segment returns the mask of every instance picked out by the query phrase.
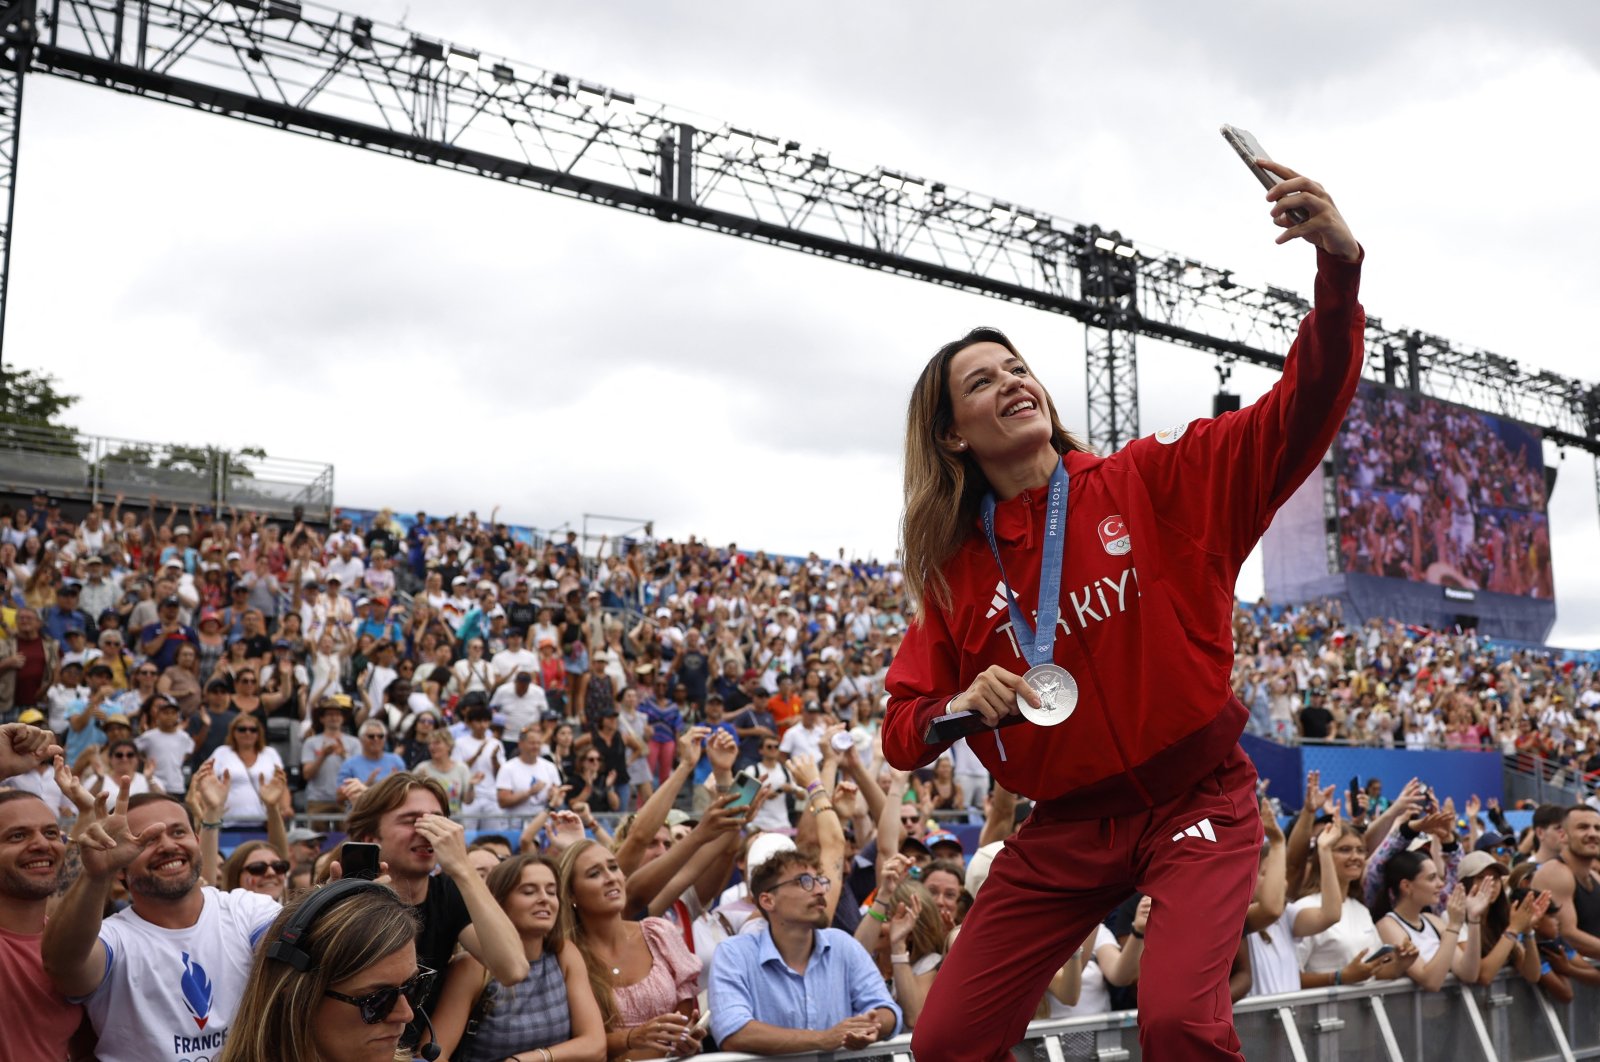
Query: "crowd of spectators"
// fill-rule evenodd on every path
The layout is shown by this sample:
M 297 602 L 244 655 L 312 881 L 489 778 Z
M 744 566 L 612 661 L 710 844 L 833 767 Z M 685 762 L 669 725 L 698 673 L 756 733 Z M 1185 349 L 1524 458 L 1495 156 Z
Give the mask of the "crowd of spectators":
M 1539 439 L 1525 428 L 1481 412 L 1365 382 L 1358 391 L 1338 437 L 1339 549 L 1345 571 L 1549 599 L 1554 595 L 1542 451 Z
M 1370 747 L 1480 749 L 1498 751 L 1595 801 L 1595 781 L 1600 778 L 1600 669 L 1596 656 L 1498 644 L 1472 630 L 1427 630 L 1376 618 L 1361 624 L 1345 623 L 1337 600 L 1278 610 L 1263 601 L 1235 608 L 1234 690 L 1251 713 L 1250 730 L 1279 742 L 1334 742 Z
M 882 683 L 908 615 L 894 564 L 775 556 L 668 541 L 526 543 L 473 516 L 315 528 L 232 513 L 93 510 L 72 523 L 46 500 L 0 517 L 0 753 L 0 989 L 34 1013 L 21 1058 L 356 1059 L 434 1044 L 445 1059 L 654 1059 L 718 1048 L 764 1054 L 861 1048 L 912 1028 L 994 858 L 1030 811 L 962 747 L 914 775 L 888 769 L 877 752 Z M 1234 997 L 1406 976 L 1427 990 L 1512 970 L 1560 1000 L 1600 957 L 1600 813 L 1587 805 L 1542 807 L 1518 836 L 1494 802 L 1457 811 L 1417 781 L 1388 801 L 1378 786 L 1338 799 L 1313 776 L 1291 820 L 1263 797 L 1268 843 L 1235 963 Z M 1279 609 L 1238 606 L 1236 686 L 1259 733 L 1282 740 L 1498 748 L 1591 771 L 1600 680 L 1592 666 L 1380 622 L 1347 630 L 1333 604 Z M 1065 961 L 1037 1004 L 1041 1019 L 1135 1007 L 1149 899 L 1127 896 Z M 392 900 L 324 892 L 344 877 L 377 877 Z M 334 898 L 303 933 L 294 920 L 321 893 Z M 280 957 L 291 936 L 308 960 L 303 968 Z

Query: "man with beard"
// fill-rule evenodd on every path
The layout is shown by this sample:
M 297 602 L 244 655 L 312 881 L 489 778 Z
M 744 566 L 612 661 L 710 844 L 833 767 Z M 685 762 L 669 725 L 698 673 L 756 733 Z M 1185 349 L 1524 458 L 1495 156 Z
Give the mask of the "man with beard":
M 893 1036 L 902 1017 L 870 955 L 849 933 L 828 927 L 828 879 L 819 876 L 817 856 L 795 850 L 775 853 L 752 872 L 749 891 L 766 923 L 759 932 L 738 934 L 718 945 L 709 993 L 713 1032 L 723 1050 L 760 1054 L 856 1050 Z
M 91 815 L 98 820 L 80 833 L 82 870 L 45 929 L 42 944 L 44 969 L 58 992 L 84 1003 L 100 1040 L 96 1053 L 101 1062 L 149 1062 L 219 1056 L 247 982 L 253 947 L 282 908 L 275 899 L 244 891 L 225 892 L 200 884 L 200 844 L 193 819 L 179 799 L 163 794 L 148 793 L 119 799 L 113 814 L 105 815 L 105 795 Z M 132 905 L 107 919 L 101 917 L 119 874 L 126 886 Z M 200 828 L 217 829 L 221 823 L 202 823 Z
M 82 1021 L 83 1009 L 52 990 L 44 975 L 40 951 L 40 939 L 45 927 L 47 902 L 59 885 L 65 860 L 66 843 L 53 809 L 32 793 L 15 790 L 0 790 L 0 996 L 14 1015 L 28 1019 L 11 1023 L 4 1051 L 14 1058 L 69 1058 L 68 1045 Z
M 1552 909 L 1559 905 L 1558 922 L 1561 937 L 1573 948 L 1592 959 L 1600 959 L 1600 811 L 1582 804 L 1567 808 L 1561 824 L 1564 839 L 1559 858 L 1540 865 L 1531 882 L 1534 890 L 1549 890 L 1553 900 Z
M 68 849 L 53 808 L 32 793 L 3 788 L 0 792 L 0 998 L 5 998 L 7 1008 L 28 1020 L 12 1024 L 6 1048 L 20 1059 L 65 1059 L 68 1044 L 83 1019 L 83 1008 L 51 990 L 37 946 L 45 928 L 45 906 L 56 892 Z

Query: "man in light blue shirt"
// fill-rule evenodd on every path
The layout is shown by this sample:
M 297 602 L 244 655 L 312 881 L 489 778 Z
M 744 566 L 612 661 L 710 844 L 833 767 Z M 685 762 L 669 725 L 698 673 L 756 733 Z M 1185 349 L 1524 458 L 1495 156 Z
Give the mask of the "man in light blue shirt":
M 361 754 L 346 759 L 337 774 L 337 785 L 342 786 L 347 780 L 355 779 L 367 786 L 372 786 L 392 774 L 406 772 L 405 762 L 396 754 L 385 750 L 387 728 L 379 720 L 369 719 L 359 729 Z
M 750 893 L 767 923 L 759 932 L 736 935 L 719 944 L 714 955 L 709 996 L 712 1030 L 722 1050 L 761 1054 L 782 1054 L 812 1051 L 857 1050 L 894 1035 L 902 1017 L 868 952 L 850 935 L 831 927 L 826 901 L 829 880 L 818 875 L 816 856 L 798 850 L 775 853 L 751 873 Z

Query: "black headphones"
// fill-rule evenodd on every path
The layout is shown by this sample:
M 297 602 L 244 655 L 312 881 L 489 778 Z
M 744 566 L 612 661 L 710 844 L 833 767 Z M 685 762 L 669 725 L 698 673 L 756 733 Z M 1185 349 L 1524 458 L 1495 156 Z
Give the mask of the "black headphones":
M 284 962 L 298 972 L 305 973 L 315 961 L 301 943 L 320 915 L 332 906 L 357 893 L 381 890 L 392 893 L 389 887 L 364 878 L 344 878 L 318 887 L 305 899 L 274 942 L 269 945 L 266 955 L 269 959 Z M 435 1041 L 419 1048 L 418 1054 L 428 1062 L 434 1062 L 442 1051 Z M 431 1020 L 419 1006 L 415 1014 L 428 1029 L 431 1042 L 434 1038 Z
M 315 961 L 302 944 L 303 939 L 323 912 L 341 900 L 355 893 L 382 889 L 389 892 L 387 887 L 363 878 L 345 878 L 318 887 L 307 897 L 267 951 L 268 958 L 286 963 L 298 972 L 306 972 Z

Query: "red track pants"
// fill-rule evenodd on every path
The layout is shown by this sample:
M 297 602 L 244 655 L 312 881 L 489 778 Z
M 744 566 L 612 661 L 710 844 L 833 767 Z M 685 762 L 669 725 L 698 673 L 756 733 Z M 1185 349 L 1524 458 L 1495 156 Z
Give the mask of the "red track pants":
M 1233 1025 L 1228 978 L 1256 881 L 1263 833 L 1256 800 L 1254 767 L 1239 747 L 1189 794 L 1144 811 L 1108 819 L 1064 820 L 1043 803 L 999 853 L 951 952 L 938 973 L 913 1035 L 913 1052 L 919 1062 L 1006 1059 L 1019 1042 L 1050 979 L 1094 926 L 1135 889 L 1153 898 L 1139 980 L 1139 1038 L 1144 1062 L 1243 1059 Z

